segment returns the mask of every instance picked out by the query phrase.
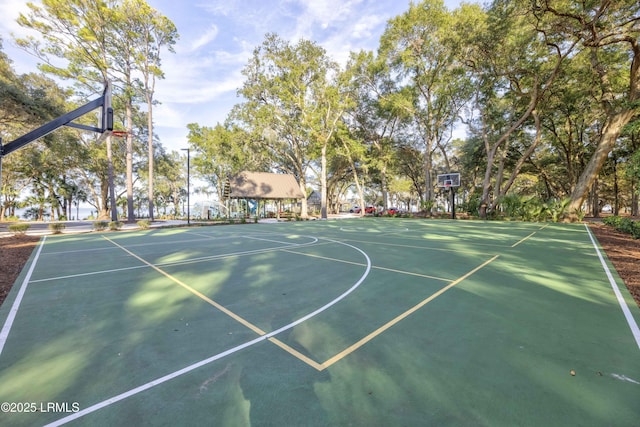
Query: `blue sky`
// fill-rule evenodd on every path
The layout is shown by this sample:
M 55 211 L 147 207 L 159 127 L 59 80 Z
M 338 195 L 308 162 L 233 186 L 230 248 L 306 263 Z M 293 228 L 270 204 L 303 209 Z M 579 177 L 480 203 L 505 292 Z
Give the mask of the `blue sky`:
M 243 81 L 242 70 L 255 48 L 261 44 L 266 33 L 272 32 L 294 43 L 301 38 L 312 40 L 321 45 L 334 60 L 344 65 L 350 51 L 375 50 L 388 20 L 407 10 L 410 0 L 147 0 L 150 5 L 172 20 L 177 27 L 180 38 L 175 47 L 176 54 L 165 53 L 162 60 L 166 78 L 157 83 L 156 99 L 162 103 L 154 111 L 156 131 L 167 150 L 177 150 L 188 146 L 186 125 L 190 123 L 211 126 L 224 121 L 231 107 L 241 101 L 235 94 Z M 11 34 L 23 35 L 25 31 L 15 22 L 19 13 L 27 10 L 25 1 L 3 0 L 0 4 L 0 33 L 3 39 L 5 53 L 14 61 L 14 67 L 18 74 L 37 71 L 37 60 L 13 46 Z M 451 9 L 458 6 L 460 0 L 446 0 L 445 4 Z

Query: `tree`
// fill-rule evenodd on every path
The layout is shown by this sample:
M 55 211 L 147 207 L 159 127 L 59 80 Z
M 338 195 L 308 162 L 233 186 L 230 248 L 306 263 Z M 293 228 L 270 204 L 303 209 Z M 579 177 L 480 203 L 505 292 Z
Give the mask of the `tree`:
M 480 209 L 480 217 L 486 217 L 488 210 L 494 208 L 490 195 L 492 188 L 498 200 L 504 193 L 501 183 L 504 172 L 503 163 L 509 150 L 508 143 L 513 134 L 531 119 L 540 101 L 553 84 L 564 60 L 572 52 L 574 44 L 560 42 L 550 35 L 540 35 L 531 16 L 521 3 L 496 0 L 483 18 L 474 22 L 475 28 L 471 31 L 464 29 L 470 47 L 465 60 L 477 88 L 474 97 L 474 107 L 478 115 L 472 128 L 483 142 L 486 153 L 486 163 Z M 528 157 L 532 152 L 527 149 L 523 155 Z M 496 163 L 498 167 L 496 178 L 493 182 Z M 517 176 L 517 170 L 510 182 Z
M 193 123 L 187 126 L 189 130 L 188 138 L 192 152 L 192 164 L 197 175 L 215 188 L 220 201 L 223 197 L 223 188 L 227 178 L 244 170 L 263 171 L 268 171 L 268 164 L 265 160 L 264 153 L 253 144 L 249 133 L 229 121 L 227 124 L 218 124 L 213 128 L 203 126 Z
M 36 31 L 41 35 L 38 39 L 32 36 L 16 40 L 17 44 L 43 61 L 39 66 L 42 71 L 53 74 L 64 79 L 71 79 L 75 81 L 77 89 L 83 94 L 99 92 L 100 88 L 109 78 L 108 72 L 111 59 L 109 55 L 110 41 L 115 37 L 112 30 L 113 6 L 118 3 L 114 0 L 93 0 L 89 1 L 77 0 L 43 0 L 42 6 L 32 3 L 27 3 L 30 10 L 28 15 L 20 14 L 18 21 L 20 25 Z M 117 220 L 115 208 L 115 196 L 111 139 L 109 136 L 106 141 L 108 168 L 107 185 L 109 189 L 112 212 L 111 219 Z M 51 57 L 63 59 L 63 67 Z M 107 212 L 103 210 L 102 215 L 106 216 Z
M 173 216 L 178 214 L 177 208 L 182 198 L 181 194 L 186 192 L 183 183 L 186 183 L 186 169 L 184 165 L 183 156 L 179 151 L 173 151 L 169 153 L 162 152 L 156 159 L 157 173 L 157 185 L 155 186 L 154 203 L 154 207 L 159 215 L 161 207 L 166 215 L 166 209 L 169 204 L 173 204 L 174 207 Z
M 580 44 L 581 50 L 588 55 L 591 68 L 593 87 L 593 95 L 598 99 L 605 114 L 605 118 L 602 124 L 597 147 L 582 173 L 571 195 L 570 212 L 580 211 L 589 190 L 613 148 L 623 128 L 640 110 L 640 4 L 634 0 L 579 2 L 564 0 L 536 0 L 534 6 L 534 11 L 539 20 L 539 27 L 545 31 L 552 31 L 562 37 Z
M 117 44 L 129 48 L 132 62 L 131 67 L 141 74 L 140 81 L 135 80 L 131 82 L 133 88 L 139 90 L 146 103 L 147 109 L 147 123 L 148 183 L 149 219 L 153 220 L 153 210 L 154 153 L 153 114 L 154 97 L 156 80 L 165 78 L 161 68 L 161 51 L 166 47 L 169 52 L 174 52 L 173 47 L 177 40 L 178 36 L 176 28 L 172 21 L 150 7 L 144 0 L 125 0 L 118 10 L 122 15 L 117 20 L 124 43 Z M 133 203 L 128 203 L 129 211 Z
M 352 163 L 354 179 L 361 206 L 365 206 L 364 195 L 359 174 L 364 177 L 371 171 L 377 171 L 379 175 L 382 194 L 382 202 L 384 209 L 388 208 L 388 191 L 387 178 L 393 159 L 394 136 L 401 124 L 402 120 L 407 120 L 409 116 L 404 108 L 399 108 L 396 99 L 390 70 L 383 58 L 377 57 L 371 52 L 352 53 L 346 72 L 351 78 L 351 89 L 355 102 L 347 111 L 346 122 L 351 131 L 351 137 L 341 139 L 344 151 Z M 360 215 L 364 215 L 363 209 Z
M 344 110 L 340 90 L 334 79 L 338 76 L 337 65 L 328 58 L 323 48 L 308 40 L 300 40 L 296 45 L 292 45 L 273 34 L 268 34 L 261 46 L 255 49 L 252 58 L 243 70 L 246 80 L 239 92 L 247 101 L 240 107 L 239 113 L 252 130 L 255 137 L 260 139 L 268 146 L 271 156 L 278 168 L 295 175 L 299 182 L 301 191 L 306 195 L 306 176 L 310 163 L 319 155 L 321 159 L 323 212 L 326 217 L 326 163 L 327 147 L 336 130 Z M 301 217 L 308 217 L 307 201 L 302 199 Z
M 425 201 L 433 199 L 433 164 L 432 153 L 437 144 L 444 145 L 447 132 L 455 123 L 467 95 L 462 65 L 449 45 L 451 41 L 449 34 L 453 21 L 442 0 L 424 0 L 419 3 L 410 3 L 408 11 L 390 21 L 381 39 L 379 53 L 386 60 L 389 67 L 397 73 L 395 95 L 392 100 L 396 109 L 402 109 L 414 119 L 414 125 L 421 138 L 424 150 Z
M 29 15 L 20 15 L 18 22 L 23 26 L 39 32 L 40 38 L 29 37 L 16 40 L 19 45 L 45 62 L 39 66 L 44 71 L 75 82 L 77 90 L 83 94 L 92 93 L 106 81 L 113 79 L 118 83 L 113 95 L 122 97 L 125 111 L 125 127 L 127 131 L 125 157 L 126 161 L 127 215 L 129 221 L 134 220 L 133 191 L 134 117 L 135 111 L 133 105 L 142 92 L 149 107 L 153 104 L 153 84 L 156 78 L 161 77 L 159 58 L 160 47 L 173 44 L 177 35 L 173 24 L 140 0 L 68 0 L 44 0 L 41 6 L 29 2 Z M 112 220 L 116 220 L 112 138 L 107 138 L 108 184 Z M 149 108 L 149 120 L 152 124 L 152 109 Z M 150 139 L 153 135 L 151 126 L 148 133 Z M 151 154 L 149 163 L 152 167 L 153 158 Z M 142 73 L 142 84 L 138 77 Z M 55 57 L 64 60 L 56 62 Z

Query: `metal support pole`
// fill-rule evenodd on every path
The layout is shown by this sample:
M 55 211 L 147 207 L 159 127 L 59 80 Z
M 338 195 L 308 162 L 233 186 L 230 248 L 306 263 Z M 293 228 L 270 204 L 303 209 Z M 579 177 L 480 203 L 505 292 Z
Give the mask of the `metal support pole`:
M 452 219 L 456 219 L 455 206 L 455 191 L 453 186 L 450 187 L 451 199 L 451 217 Z

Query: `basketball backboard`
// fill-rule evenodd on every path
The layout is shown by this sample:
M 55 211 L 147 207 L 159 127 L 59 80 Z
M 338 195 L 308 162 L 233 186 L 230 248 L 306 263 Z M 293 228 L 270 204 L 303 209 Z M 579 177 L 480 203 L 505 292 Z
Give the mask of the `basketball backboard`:
M 445 188 L 460 187 L 460 173 L 448 173 L 446 174 L 441 174 L 437 175 L 437 187 L 441 188 Z

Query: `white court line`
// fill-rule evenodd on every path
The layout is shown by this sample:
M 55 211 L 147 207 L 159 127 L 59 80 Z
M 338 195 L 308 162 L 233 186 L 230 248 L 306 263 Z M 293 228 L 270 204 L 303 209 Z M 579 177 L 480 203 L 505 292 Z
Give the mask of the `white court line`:
M 154 265 L 159 267 L 164 266 L 170 266 L 181 265 L 223 258 L 256 254 L 274 251 L 278 251 L 284 249 L 308 246 L 317 243 L 318 239 L 311 236 L 302 236 L 304 237 L 313 239 L 312 241 L 305 243 L 286 243 L 282 246 L 278 247 L 274 247 L 244 251 L 221 254 L 203 257 L 194 258 L 187 260 L 167 262 Z
M 264 241 L 274 243 L 284 244 L 286 245 L 291 244 L 288 242 L 284 242 L 276 240 L 269 239 L 256 237 L 250 236 L 242 236 L 242 238 L 253 240 Z M 308 237 L 310 236 L 306 236 L 304 237 Z
M 14 321 L 30 280 L 32 274 L 34 270 L 42 249 L 46 240 L 46 236 L 44 236 L 38 247 L 36 254 L 26 275 L 19 290 L 15 300 L 9 312 L 9 314 L 1 331 L 0 332 L 0 355 L 1 355 Z
M 305 243 L 288 243 L 283 246 L 230 253 L 221 254 L 194 258 L 178 261 L 165 262 L 157 264 L 151 264 L 156 267 L 176 266 L 202 262 L 239 256 L 251 255 L 273 251 L 277 251 L 290 248 L 302 247 L 315 244 L 317 242 L 317 238 L 313 238 L 313 241 Z M 65 279 L 89 276 L 91 275 L 104 274 L 143 268 L 149 268 L 149 265 L 137 265 L 139 266 L 126 267 L 114 269 L 68 275 L 35 280 L 31 281 L 31 283 L 42 282 Z M 128 248 L 135 247 L 139 247 L 139 245 L 132 245 Z
M 67 279 L 81 277 L 91 276 L 93 275 L 106 274 L 131 270 L 145 268 L 150 268 L 145 265 L 137 265 L 139 266 L 126 267 L 115 269 L 95 271 L 91 272 L 69 275 L 52 277 L 41 279 L 32 280 L 31 283 L 35 283 L 51 281 Z
M 587 224 L 585 224 L 585 227 L 602 265 L 605 271 L 615 295 L 637 344 L 640 349 L 640 330 L 623 297 L 613 276 L 604 259 L 592 234 Z
M 372 232 L 384 234 L 396 233 L 401 232 L 406 232 L 410 230 L 407 227 L 394 229 L 390 228 L 386 229 L 361 227 L 340 227 L 339 231 L 350 232 Z
M 288 330 L 326 310 L 346 297 L 362 284 L 368 275 L 371 269 L 371 260 L 365 252 L 358 248 L 349 244 L 330 239 L 324 239 L 332 242 L 350 247 L 361 253 L 367 261 L 367 267 L 365 271 L 358 281 L 350 288 L 335 299 L 309 314 L 295 321 L 276 330 L 203 360 L 183 368 L 179 370 L 117 395 L 84 409 L 46 425 L 43 427 L 49 427 L 60 426 L 115 403 L 128 398 L 141 392 L 190 372 L 205 365 L 237 352 L 258 343 L 269 339 L 280 333 Z
M 503 248 L 503 245 L 493 244 L 473 244 L 476 246 L 481 246 L 484 248 L 466 250 L 443 248 L 439 247 L 410 245 L 384 242 L 376 241 L 360 240 L 348 238 L 344 237 L 343 240 L 346 241 L 384 246 L 398 247 L 422 250 L 438 251 L 447 252 L 463 253 L 476 254 L 485 254 L 484 247 L 492 247 Z M 426 242 L 430 242 L 428 239 Z
M 209 236 L 204 236 L 209 238 L 207 239 L 189 239 L 170 241 L 165 241 L 146 243 L 130 244 L 132 245 L 127 246 L 131 248 L 137 247 L 152 246 L 156 246 L 166 244 L 186 243 L 201 242 L 210 242 L 212 238 Z M 83 253 L 95 251 L 110 251 L 118 249 L 112 246 L 107 247 L 102 247 L 98 248 L 63 251 L 48 252 L 43 255 L 49 255 L 70 254 L 79 252 Z M 222 237 L 219 239 L 215 239 L 218 240 L 231 239 L 231 237 Z M 189 233 L 192 234 L 197 234 L 195 233 Z

